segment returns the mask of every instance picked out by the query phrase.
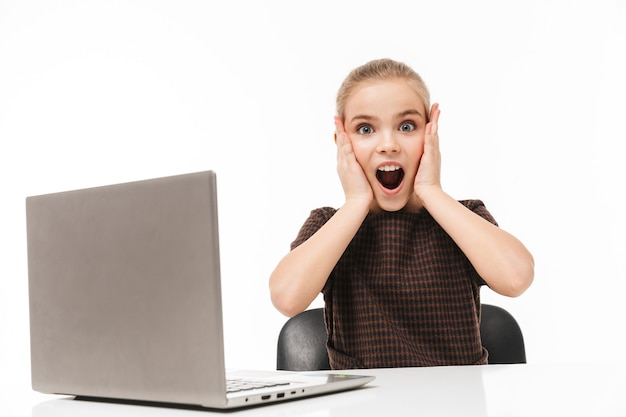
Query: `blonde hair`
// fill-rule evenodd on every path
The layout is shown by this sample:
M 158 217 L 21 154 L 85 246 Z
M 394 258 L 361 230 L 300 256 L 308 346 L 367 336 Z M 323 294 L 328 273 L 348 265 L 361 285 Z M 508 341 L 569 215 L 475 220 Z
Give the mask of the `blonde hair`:
M 336 106 L 337 114 L 343 121 L 345 117 L 345 107 L 348 99 L 356 87 L 363 82 L 377 81 L 393 79 L 404 79 L 414 90 L 422 100 L 424 104 L 427 120 L 429 120 L 430 106 L 430 94 L 421 76 L 410 67 L 404 63 L 385 58 L 370 61 L 363 65 L 356 68 L 350 72 L 341 85 L 338 91 L 336 99 Z

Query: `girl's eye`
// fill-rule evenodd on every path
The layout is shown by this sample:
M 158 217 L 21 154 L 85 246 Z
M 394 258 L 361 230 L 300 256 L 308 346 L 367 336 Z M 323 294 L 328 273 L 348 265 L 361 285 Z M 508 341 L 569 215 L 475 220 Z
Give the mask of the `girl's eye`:
M 374 131 L 372 127 L 368 125 L 359 125 L 361 126 L 357 127 L 357 133 L 364 135 L 368 135 L 373 133 L 373 131 Z
M 410 132 L 414 130 L 415 130 L 416 127 L 414 123 L 410 122 L 405 122 L 401 124 L 399 130 L 402 132 Z

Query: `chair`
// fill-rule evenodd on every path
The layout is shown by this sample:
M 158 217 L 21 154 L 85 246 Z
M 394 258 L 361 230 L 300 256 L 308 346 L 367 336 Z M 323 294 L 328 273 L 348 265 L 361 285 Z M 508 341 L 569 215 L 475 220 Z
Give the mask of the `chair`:
M 303 371 L 322 370 L 329 370 L 330 366 L 326 346 L 327 334 L 324 319 L 324 312 L 323 308 L 318 308 L 307 310 L 289 319 L 283 326 L 279 334 L 277 348 L 277 370 Z
M 503 364 L 526 363 L 525 345 L 521 328 L 513 316 L 503 308 L 493 305 L 481 304 L 481 320 L 480 327 L 482 343 L 489 353 L 488 364 Z
M 323 307 L 307 310 L 294 317 L 290 318 L 283 326 L 278 337 L 277 352 L 277 370 L 301 371 L 328 370 L 330 366 L 326 348 L 326 340 L 327 336 L 324 320 Z M 525 346 L 521 329 L 513 316 L 503 308 L 487 304 L 482 304 L 481 321 L 480 325 L 482 345 L 489 351 L 489 364 L 501 364 L 526 363 Z

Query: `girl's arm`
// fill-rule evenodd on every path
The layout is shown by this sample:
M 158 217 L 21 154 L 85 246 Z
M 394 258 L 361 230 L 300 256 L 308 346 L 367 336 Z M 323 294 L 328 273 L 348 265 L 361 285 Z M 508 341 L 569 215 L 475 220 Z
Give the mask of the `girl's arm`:
M 306 241 L 286 255 L 271 274 L 269 283 L 272 303 L 282 314 L 291 317 L 305 310 L 321 291 L 328 277 L 358 230 L 368 213 L 373 197 L 372 189 L 354 155 L 351 144 L 340 120 L 336 117 L 335 122 L 337 130 L 337 168 L 346 198 L 345 204 L 314 234 Z
M 345 205 L 341 208 L 314 234 L 307 240 L 287 254 L 279 263 L 271 275 L 270 280 L 270 291 L 272 303 L 284 315 L 292 317 L 306 309 L 321 291 L 328 277 L 359 228 L 369 209 L 369 204 L 361 204 L 357 201 L 347 201 Z
M 491 289 L 502 295 L 513 297 L 519 296 L 531 285 L 534 275 L 534 261 L 532 256 L 522 243 L 512 235 L 479 216 L 439 189 L 434 188 L 427 192 L 423 192 L 421 197 L 424 205 L 429 212 L 455 242 L 468 258 L 478 273 L 485 281 Z
M 534 261 L 532 255 L 518 239 L 469 210 L 443 191 L 440 184 L 440 158 L 438 132 L 438 119 L 440 112 L 437 104 L 434 104 L 431 113 L 431 120 L 426 129 L 424 152 L 422 156 L 415 182 L 415 192 L 431 215 L 455 242 L 468 258 L 478 273 L 492 289 L 500 294 L 513 297 L 521 295 L 532 283 L 534 276 Z

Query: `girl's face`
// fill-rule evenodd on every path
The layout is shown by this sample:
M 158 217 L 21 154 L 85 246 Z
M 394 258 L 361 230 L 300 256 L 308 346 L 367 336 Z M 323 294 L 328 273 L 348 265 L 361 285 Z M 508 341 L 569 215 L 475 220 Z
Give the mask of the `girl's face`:
M 344 125 L 353 147 L 354 153 L 368 180 L 373 191 L 375 202 L 372 210 L 398 211 L 404 208 L 415 211 L 420 208 L 421 204 L 414 192 L 414 181 L 424 147 L 425 128 L 427 123 L 427 115 L 425 105 L 417 93 L 402 78 L 364 83 L 357 87 L 346 102 L 344 117 Z

